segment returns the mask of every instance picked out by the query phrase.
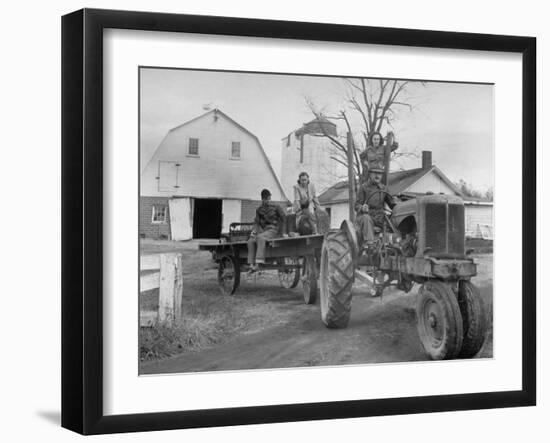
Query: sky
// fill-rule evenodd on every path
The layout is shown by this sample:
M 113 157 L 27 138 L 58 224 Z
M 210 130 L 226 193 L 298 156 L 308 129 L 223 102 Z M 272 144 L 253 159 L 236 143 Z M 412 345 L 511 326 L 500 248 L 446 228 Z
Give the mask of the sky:
M 291 132 L 299 128 L 314 117 L 307 104 L 307 98 L 327 114 L 338 112 L 345 103 L 346 86 L 341 78 L 309 76 L 149 68 L 142 68 L 140 72 L 141 138 L 140 154 L 142 169 L 169 130 L 206 112 L 205 107 L 218 108 L 258 137 L 277 174 L 281 171 L 281 140 Z M 431 150 L 433 162 L 454 182 L 463 179 L 482 192 L 494 185 L 494 164 L 493 85 L 431 82 L 410 82 L 403 98 L 413 105 L 413 110 L 403 107 L 398 107 L 393 129 L 401 151 L 419 153 L 423 150 Z M 392 162 L 392 170 L 420 167 L 420 157 L 402 157 L 398 162 Z

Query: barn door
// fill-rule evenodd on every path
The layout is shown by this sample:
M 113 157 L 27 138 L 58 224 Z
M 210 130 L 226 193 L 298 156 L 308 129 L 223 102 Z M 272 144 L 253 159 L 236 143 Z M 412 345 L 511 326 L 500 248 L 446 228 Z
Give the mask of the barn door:
M 170 222 L 171 228 L 171 240 L 188 240 L 192 238 L 191 211 L 191 203 L 190 198 L 178 198 L 174 199 L 170 199 L 169 202 Z

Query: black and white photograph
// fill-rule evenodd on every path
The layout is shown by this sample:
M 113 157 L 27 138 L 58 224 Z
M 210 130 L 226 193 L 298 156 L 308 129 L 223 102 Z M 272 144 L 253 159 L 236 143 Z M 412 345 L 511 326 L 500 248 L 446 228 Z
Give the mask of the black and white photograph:
M 395 78 L 358 77 L 185 69 L 162 66 L 139 66 L 139 83 L 139 234 L 139 375 L 381 364 L 442 360 L 493 359 L 493 273 L 495 145 L 494 84 Z
M 550 155 L 543 150 L 550 114 L 550 28 L 542 1 L 446 3 L 434 0 L 379 2 L 288 0 L 261 2 L 251 0 L 192 2 L 129 0 L 31 2 L 6 2 L 2 31 L 3 210 L 2 422 L 1 441 L 73 443 L 91 435 L 94 441 L 237 443 L 334 443 L 356 439 L 408 443 L 547 442 L 550 411 L 550 384 L 543 379 L 550 368 L 549 278 L 550 248 Z

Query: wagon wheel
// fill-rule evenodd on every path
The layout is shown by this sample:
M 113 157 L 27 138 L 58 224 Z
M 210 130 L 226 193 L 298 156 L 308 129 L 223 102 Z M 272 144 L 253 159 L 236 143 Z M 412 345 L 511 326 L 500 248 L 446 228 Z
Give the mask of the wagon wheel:
M 463 339 L 463 322 L 458 302 L 449 284 L 438 281 L 427 281 L 420 289 L 417 304 L 417 326 L 420 340 L 427 354 L 434 360 L 449 359 L 456 358 L 461 350 Z
M 304 300 L 306 304 L 314 304 L 317 298 L 318 284 L 318 268 L 316 256 L 312 255 L 310 256 L 304 257 L 303 261 L 304 261 L 302 268 L 302 284 L 303 294 Z
M 291 266 L 295 266 L 294 268 L 280 269 L 279 268 L 278 273 L 279 281 L 282 287 L 286 289 L 290 289 L 295 288 L 298 284 L 300 280 L 300 268 L 296 265 L 298 265 L 298 261 L 296 259 L 287 257 L 283 259 L 282 265 Z
M 233 295 L 240 283 L 240 267 L 238 261 L 232 256 L 225 256 L 221 258 L 218 267 L 218 281 L 222 294 L 227 295 Z

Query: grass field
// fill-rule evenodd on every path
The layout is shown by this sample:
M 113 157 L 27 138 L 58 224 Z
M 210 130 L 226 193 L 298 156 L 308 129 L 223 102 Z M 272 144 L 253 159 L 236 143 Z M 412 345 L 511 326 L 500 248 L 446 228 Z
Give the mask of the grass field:
M 229 339 L 237 334 L 257 330 L 265 324 L 277 322 L 278 317 L 287 317 L 285 310 L 276 309 L 261 298 L 252 298 L 245 296 L 253 286 L 248 286 L 246 279 L 241 283 L 245 291 L 233 296 L 225 296 L 219 290 L 217 280 L 217 265 L 212 261 L 210 253 L 198 250 L 198 241 L 178 242 L 143 240 L 141 250 L 142 254 L 169 252 L 183 252 L 184 281 L 182 310 L 184 314 L 180 323 L 172 328 L 160 326 L 152 328 L 140 328 L 140 359 L 145 360 L 164 358 L 178 353 L 201 350 Z M 267 272 L 254 278 L 260 295 L 277 295 L 285 291 L 279 286 L 277 273 Z M 148 311 L 158 309 L 158 290 L 152 290 L 140 295 L 140 309 Z

